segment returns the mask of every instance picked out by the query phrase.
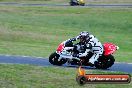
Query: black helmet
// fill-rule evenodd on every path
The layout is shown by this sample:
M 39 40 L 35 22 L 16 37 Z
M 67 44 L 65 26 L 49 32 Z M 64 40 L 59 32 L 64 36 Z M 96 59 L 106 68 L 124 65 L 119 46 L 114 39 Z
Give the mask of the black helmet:
M 88 38 L 89 40 L 89 34 L 90 36 L 89 32 L 86 32 L 84 31 L 80 33 L 79 36 L 80 42 L 84 43 L 87 42 Z

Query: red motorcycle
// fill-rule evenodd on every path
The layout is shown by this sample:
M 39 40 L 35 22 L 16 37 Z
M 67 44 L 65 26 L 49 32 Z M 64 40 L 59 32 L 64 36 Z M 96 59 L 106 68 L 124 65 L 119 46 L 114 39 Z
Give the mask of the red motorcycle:
M 59 45 L 57 49 L 55 53 L 54 51 L 49 57 L 49 62 L 54 65 L 60 65 L 58 66 L 65 64 L 66 62 L 71 65 L 77 65 L 90 66 L 89 63 L 89 59 L 92 57 L 93 53 L 91 52 L 89 52 L 87 56 L 79 58 L 75 57 L 73 57 L 73 53 L 75 52 L 75 46 L 76 48 L 77 44 L 74 45 L 72 41 L 64 41 L 60 44 Z M 112 55 L 118 48 L 119 50 L 119 47 L 112 43 L 105 43 L 103 44 L 104 50 L 103 55 L 98 58 L 98 61 L 95 62 L 94 66 L 99 69 L 106 69 L 110 67 L 114 64 L 115 60 L 113 55 Z

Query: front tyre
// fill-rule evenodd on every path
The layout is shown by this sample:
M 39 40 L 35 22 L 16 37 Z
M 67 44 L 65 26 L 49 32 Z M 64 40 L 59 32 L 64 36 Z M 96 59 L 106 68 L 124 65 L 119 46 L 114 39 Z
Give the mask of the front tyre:
M 55 52 L 53 52 L 49 57 L 49 61 L 51 64 L 61 66 L 61 65 L 66 63 L 66 60 L 65 59 L 61 59 L 59 62 L 58 60 L 60 56 L 60 55 Z

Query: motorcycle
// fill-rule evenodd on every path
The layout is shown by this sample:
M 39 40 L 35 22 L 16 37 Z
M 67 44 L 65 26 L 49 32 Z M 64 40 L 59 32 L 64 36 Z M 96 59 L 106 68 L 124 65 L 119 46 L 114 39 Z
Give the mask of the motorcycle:
M 80 51 L 75 48 L 80 45 L 76 44 L 73 44 L 73 42 L 69 40 L 70 41 L 64 41 L 60 44 L 59 45 L 55 53 L 54 51 L 49 57 L 49 61 L 51 64 L 60 66 L 66 63 L 66 61 L 68 65 L 77 65 L 88 66 L 92 66 L 90 65 L 89 64 L 89 59 L 92 57 L 93 53 L 91 52 L 88 53 L 87 56 L 79 58 L 75 57 L 73 57 L 73 53 L 76 51 Z M 120 48 L 116 45 L 112 43 L 105 43 L 103 44 L 104 50 L 104 51 L 102 55 L 102 56 L 99 57 L 97 62 L 96 60 L 94 66 L 98 69 L 106 69 L 110 67 L 114 64 L 115 60 L 113 54 L 115 51 L 119 49 Z
M 69 2 L 71 6 L 74 6 L 79 5 L 84 6 L 85 5 L 85 1 L 83 0 L 70 0 L 70 2 Z

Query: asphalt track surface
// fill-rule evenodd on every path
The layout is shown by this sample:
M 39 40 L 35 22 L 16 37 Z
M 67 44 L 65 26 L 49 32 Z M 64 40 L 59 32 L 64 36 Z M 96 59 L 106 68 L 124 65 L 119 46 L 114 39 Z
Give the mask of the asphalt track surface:
M 69 6 L 71 6 L 67 3 L 68 4 L 33 4 L 29 3 L 31 4 L 24 3 L 10 2 L 0 2 L 0 6 L 8 5 L 11 6 L 66 6 L 64 7 Z M 123 8 L 121 7 L 125 8 L 123 7 L 132 8 L 132 4 L 86 4 L 85 6 L 81 6 L 82 7 L 95 7 L 100 8 L 98 7 L 105 8 L 109 8 L 116 7 L 120 7 Z M 79 6 L 79 7 L 80 7 L 80 6 Z
M 8 64 L 6 63 L 11 64 L 25 64 L 37 66 L 45 66 L 43 67 L 48 66 L 55 66 L 51 64 L 50 64 L 48 60 L 48 58 L 37 57 L 23 56 L 18 56 L 4 55 L 0 55 L 0 63 L 3 64 L 1 63 Z M 103 71 L 112 71 L 119 72 L 132 73 L 132 64 L 130 63 L 115 63 L 113 66 L 106 70 L 100 70 Z M 59 67 L 70 67 L 75 68 L 78 66 L 74 66 L 65 64 Z M 85 66 L 85 69 L 92 70 L 98 70 L 94 68 L 95 67 Z

